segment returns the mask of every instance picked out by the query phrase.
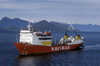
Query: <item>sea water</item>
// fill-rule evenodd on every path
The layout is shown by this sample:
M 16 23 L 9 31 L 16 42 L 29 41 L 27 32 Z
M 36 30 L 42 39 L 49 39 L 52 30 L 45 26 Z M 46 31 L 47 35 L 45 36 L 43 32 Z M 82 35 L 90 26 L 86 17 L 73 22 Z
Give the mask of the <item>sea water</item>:
M 19 55 L 19 53 L 17 49 L 13 43 L 18 41 L 16 39 L 19 39 L 19 32 L 15 31 L 0 31 L 0 66 L 100 66 L 100 32 L 77 32 L 77 34 L 78 34 L 82 37 L 84 37 L 84 41 L 85 41 L 83 45 L 85 46 L 84 48 L 79 50 L 65 51 L 55 52 L 44 54 L 29 55 L 23 56 Z M 55 41 L 59 41 L 63 36 L 64 38 L 64 33 L 66 32 L 55 31 L 53 33 L 52 31 L 53 39 L 52 39 L 55 43 Z M 75 33 L 71 32 L 67 33 L 69 34 L 70 37 L 71 35 L 75 37 Z M 17 35 L 17 38 L 16 37 Z

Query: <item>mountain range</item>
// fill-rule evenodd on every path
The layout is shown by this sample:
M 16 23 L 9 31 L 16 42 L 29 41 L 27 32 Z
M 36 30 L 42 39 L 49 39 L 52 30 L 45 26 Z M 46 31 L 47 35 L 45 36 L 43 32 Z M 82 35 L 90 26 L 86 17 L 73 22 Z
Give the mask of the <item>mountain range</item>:
M 28 25 L 28 21 L 22 20 L 18 18 L 11 19 L 7 17 L 5 17 L 1 19 L 0 22 L 0 27 L 5 28 L 9 28 L 13 26 L 20 27 L 26 27 Z
M 4 30 L 15 31 L 19 31 L 21 29 L 26 29 L 28 24 L 29 24 L 29 21 L 23 20 L 19 18 L 10 19 L 9 17 L 3 17 L 0 21 L 0 30 L 6 31 Z M 35 23 L 30 22 L 32 23 L 31 24 L 32 28 L 31 26 L 32 29 L 40 30 L 44 31 L 45 30 L 60 31 L 66 31 L 68 28 L 70 24 L 66 23 L 61 23 L 53 21 L 47 22 L 49 21 L 43 20 L 40 21 Z M 82 24 L 73 24 L 73 28 L 74 26 L 75 30 L 80 31 L 86 31 L 91 32 L 89 31 L 95 32 L 93 31 L 97 32 L 100 32 L 99 27 L 100 29 L 100 25 L 94 25 L 90 24 L 86 25 Z
M 86 25 L 82 24 L 73 24 L 73 27 L 82 31 L 91 32 L 100 32 L 100 25 L 94 25 L 90 24 Z

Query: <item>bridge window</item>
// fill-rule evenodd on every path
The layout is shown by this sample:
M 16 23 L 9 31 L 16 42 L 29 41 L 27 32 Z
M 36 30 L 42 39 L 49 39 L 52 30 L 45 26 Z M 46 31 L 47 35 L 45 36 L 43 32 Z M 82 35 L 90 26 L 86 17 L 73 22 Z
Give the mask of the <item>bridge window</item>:
M 53 38 L 39 38 L 39 40 L 51 40 Z

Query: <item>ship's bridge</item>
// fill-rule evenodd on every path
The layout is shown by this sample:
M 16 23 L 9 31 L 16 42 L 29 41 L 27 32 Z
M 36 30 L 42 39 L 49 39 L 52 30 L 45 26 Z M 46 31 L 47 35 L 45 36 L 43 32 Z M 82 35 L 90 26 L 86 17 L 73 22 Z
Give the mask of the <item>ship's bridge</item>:
M 21 30 L 20 33 L 33 33 L 33 31 L 25 30 Z
M 30 43 L 31 45 L 32 41 L 32 37 L 33 31 L 27 30 L 21 30 L 20 33 L 20 42 L 26 43 Z

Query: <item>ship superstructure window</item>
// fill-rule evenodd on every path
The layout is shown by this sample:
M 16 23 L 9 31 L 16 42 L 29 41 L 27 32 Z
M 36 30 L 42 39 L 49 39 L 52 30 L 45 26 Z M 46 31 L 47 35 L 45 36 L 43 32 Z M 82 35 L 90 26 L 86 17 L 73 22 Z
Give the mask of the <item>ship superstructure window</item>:
M 48 35 L 44 34 L 46 35 L 36 35 L 38 36 L 42 36 L 40 37 L 45 36 L 53 36 L 51 35 L 52 34 Z
M 21 31 L 20 36 L 20 42 L 27 43 L 32 43 L 32 33 L 22 33 Z
M 53 38 L 39 38 L 39 40 L 51 40 Z

